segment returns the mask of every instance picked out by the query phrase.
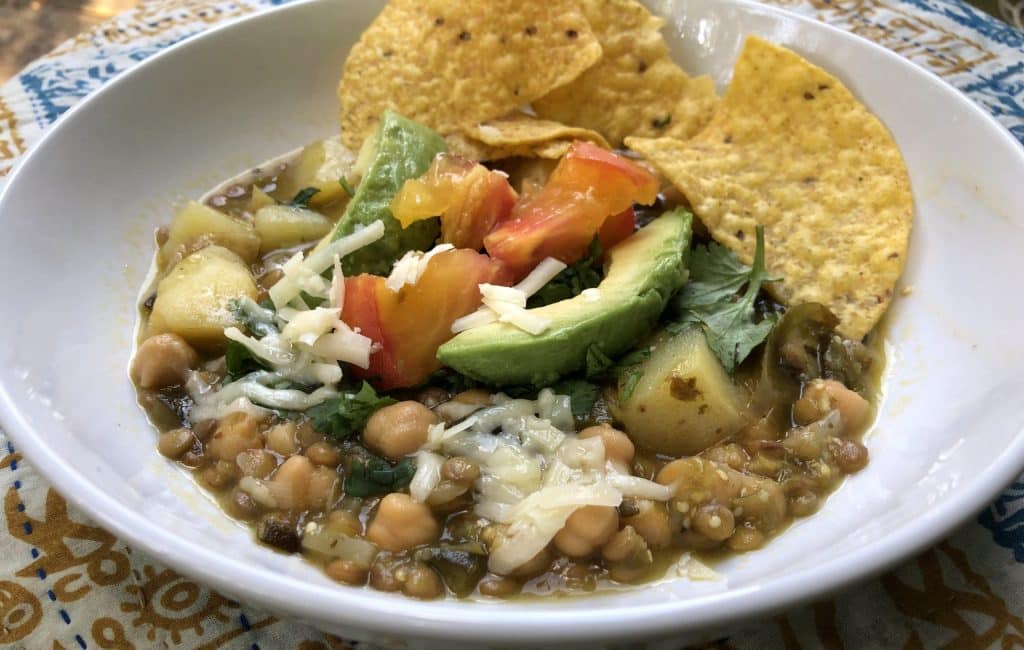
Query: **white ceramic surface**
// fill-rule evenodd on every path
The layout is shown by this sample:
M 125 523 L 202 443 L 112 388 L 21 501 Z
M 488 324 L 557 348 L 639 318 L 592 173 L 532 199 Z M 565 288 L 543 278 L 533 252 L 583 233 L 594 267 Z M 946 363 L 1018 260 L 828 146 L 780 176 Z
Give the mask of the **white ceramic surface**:
M 356 0 L 316 0 L 295 4 L 212 31 L 155 56 L 71 110 L 22 163 L 0 198 L 0 421 L 29 459 L 67 498 L 134 546 L 229 594 L 353 638 L 439 640 L 494 643 L 624 641 L 679 635 L 691 638 L 732 622 L 795 604 L 881 570 L 940 537 L 983 506 L 1024 467 L 1024 345 L 1019 332 L 1024 306 L 1018 299 L 1024 231 L 1020 184 L 1024 176 L 1024 151 L 994 120 L 938 79 L 877 46 L 824 25 L 742 0 L 663 0 L 652 5 L 669 19 L 673 51 L 687 70 L 710 73 L 723 85 L 746 34 L 753 33 L 793 48 L 840 76 L 890 127 L 908 160 L 918 209 L 905 283 L 913 292 L 896 300 L 889 316 L 885 392 L 877 427 L 867 439 L 872 459 L 867 469 L 848 480 L 817 515 L 801 522 L 764 549 L 720 564 L 723 581 L 694 583 L 681 579 L 595 598 L 504 603 L 418 602 L 390 594 L 339 587 L 299 560 L 258 547 L 245 529 L 224 517 L 183 472 L 161 459 L 127 378 L 137 293 L 152 253 L 151 233 L 184 200 L 200 194 L 219 180 L 335 129 L 335 89 L 346 50 L 380 5 Z

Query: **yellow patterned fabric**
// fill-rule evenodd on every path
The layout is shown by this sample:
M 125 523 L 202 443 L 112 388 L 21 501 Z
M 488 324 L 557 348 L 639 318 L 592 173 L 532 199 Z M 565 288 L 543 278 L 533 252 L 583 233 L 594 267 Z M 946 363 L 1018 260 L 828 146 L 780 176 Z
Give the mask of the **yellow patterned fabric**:
M 303 650 L 351 647 L 348 643 L 291 620 L 283 620 L 222 596 L 133 550 L 74 510 L 20 457 L 15 443 L 0 432 L 0 490 L 4 494 L 0 529 L 0 644 L 18 648 L 295 648 Z M 1019 647 L 1024 645 L 1024 602 L 1020 597 L 1024 574 L 1024 533 L 1017 532 L 1017 515 L 1024 511 L 1024 482 L 1018 481 L 1000 500 L 954 536 L 880 578 L 835 597 L 738 629 L 713 647 L 731 648 L 820 647 Z M 884 45 L 960 87 L 1024 141 L 1024 34 L 979 14 L 958 0 L 769 0 L 773 3 L 853 32 Z M 19 157 L 62 112 L 117 73 L 158 50 L 214 24 L 276 4 L 280 0 L 165 0 L 150 2 L 61 45 L 0 88 L 0 183 Z

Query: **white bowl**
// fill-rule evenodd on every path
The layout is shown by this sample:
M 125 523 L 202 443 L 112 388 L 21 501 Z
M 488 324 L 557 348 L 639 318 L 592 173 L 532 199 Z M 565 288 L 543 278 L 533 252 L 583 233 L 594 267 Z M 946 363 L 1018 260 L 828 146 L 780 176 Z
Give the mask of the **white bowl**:
M 892 130 L 909 163 L 918 212 L 904 283 L 913 293 L 895 300 L 887 326 L 888 366 L 878 424 L 867 439 L 872 463 L 847 481 L 818 514 L 797 524 L 760 551 L 731 559 L 718 567 L 725 580 L 698 583 L 680 579 L 596 598 L 508 602 L 418 602 L 390 594 L 339 586 L 297 558 L 280 555 L 254 543 L 248 530 L 226 518 L 184 473 L 160 457 L 127 377 L 137 294 L 151 257 L 153 228 L 169 220 L 174 205 L 257 163 L 336 130 L 335 89 L 346 51 L 380 5 L 352 0 L 324 0 L 294 4 L 211 31 L 152 58 L 70 110 L 22 163 L 0 199 L 0 304 L 0 419 L 26 456 L 69 500 L 133 546 L 230 595 L 353 638 L 439 640 L 481 643 L 629 641 L 673 635 L 696 636 L 740 619 L 787 607 L 881 570 L 943 536 L 993 498 L 1024 466 L 1024 345 L 1020 334 L 1024 305 L 1019 299 L 1024 237 L 1021 191 L 1024 152 L 1005 130 L 957 91 L 901 58 L 856 36 L 778 10 L 740 0 L 692 0 L 655 3 L 669 19 L 673 51 L 687 70 L 710 73 L 723 85 L 748 32 L 793 48 L 840 76 Z

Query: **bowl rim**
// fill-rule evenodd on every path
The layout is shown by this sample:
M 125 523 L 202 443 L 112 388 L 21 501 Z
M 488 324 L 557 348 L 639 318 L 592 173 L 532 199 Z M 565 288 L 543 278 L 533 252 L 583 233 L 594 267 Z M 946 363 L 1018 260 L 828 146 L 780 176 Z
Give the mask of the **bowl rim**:
M 991 501 L 1024 470 L 1024 428 L 1016 432 L 1012 444 L 1000 452 L 989 468 L 939 503 L 886 536 L 816 567 L 805 567 L 762 584 L 754 584 L 682 601 L 569 610 L 544 607 L 543 599 L 530 611 L 503 611 L 500 603 L 421 602 L 403 598 L 364 600 L 362 590 L 301 583 L 290 576 L 251 565 L 159 526 L 105 493 L 100 486 L 84 478 L 67 459 L 55 452 L 19 410 L 19 391 L 0 380 L 0 424 L 34 468 L 74 506 L 124 541 L 196 581 L 249 602 L 324 626 L 340 626 L 391 636 L 512 644 L 570 641 L 611 641 L 619 638 L 658 637 L 703 631 L 799 605 L 875 575 L 947 536 L 961 523 Z M 202 39 L 215 39 L 222 31 L 244 29 L 245 23 L 325 0 L 296 0 L 252 14 L 231 19 L 164 49 L 112 80 L 65 112 L 16 165 L 0 194 L 0 216 L 8 196 L 35 155 L 61 137 L 64 124 L 74 119 L 83 108 L 127 79 L 146 74 L 151 67 Z M 773 14 L 827 34 L 831 38 L 851 40 L 884 56 L 894 66 L 909 66 L 953 102 L 959 104 L 998 133 L 1016 152 L 1024 168 L 1024 150 L 1010 132 L 984 109 L 935 74 L 858 35 L 785 9 L 746 0 L 721 0 L 745 12 Z M 484 616 L 466 616 L 469 605 Z M 220 572 L 208 573 L 209 566 L 219 566 Z

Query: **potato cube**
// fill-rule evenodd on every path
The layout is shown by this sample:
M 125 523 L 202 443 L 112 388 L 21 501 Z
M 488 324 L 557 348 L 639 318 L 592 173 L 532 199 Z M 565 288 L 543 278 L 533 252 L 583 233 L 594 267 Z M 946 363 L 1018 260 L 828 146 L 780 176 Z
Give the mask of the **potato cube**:
M 311 210 L 284 205 L 273 205 L 261 208 L 254 217 L 254 227 L 261 241 L 261 254 L 275 249 L 291 247 L 302 243 L 315 241 L 324 237 L 332 228 L 332 222 L 325 217 Z
M 149 335 L 167 332 L 177 334 L 196 347 L 211 348 L 224 342 L 223 328 L 235 325 L 236 320 L 229 306 L 230 300 L 246 296 L 254 299 L 257 295 L 257 286 L 247 265 L 239 256 L 224 247 L 212 245 L 191 254 L 176 265 L 158 284 L 157 293 L 149 321 Z
M 181 211 L 176 214 L 170 225 L 167 242 L 161 247 L 159 260 L 161 268 L 169 268 L 190 253 L 209 244 L 215 244 L 231 250 L 248 263 L 254 262 L 260 250 L 260 241 L 250 223 L 237 219 L 215 209 L 195 201 L 191 201 Z
M 344 190 L 338 180 L 343 177 L 353 180 L 350 176 L 355 155 L 341 143 L 340 136 L 336 136 L 313 143 L 304 148 L 297 158 L 280 177 L 275 195 L 282 201 L 289 201 L 300 191 L 308 187 L 315 187 L 320 190 L 310 198 L 309 204 L 315 207 L 324 205 L 343 197 Z

